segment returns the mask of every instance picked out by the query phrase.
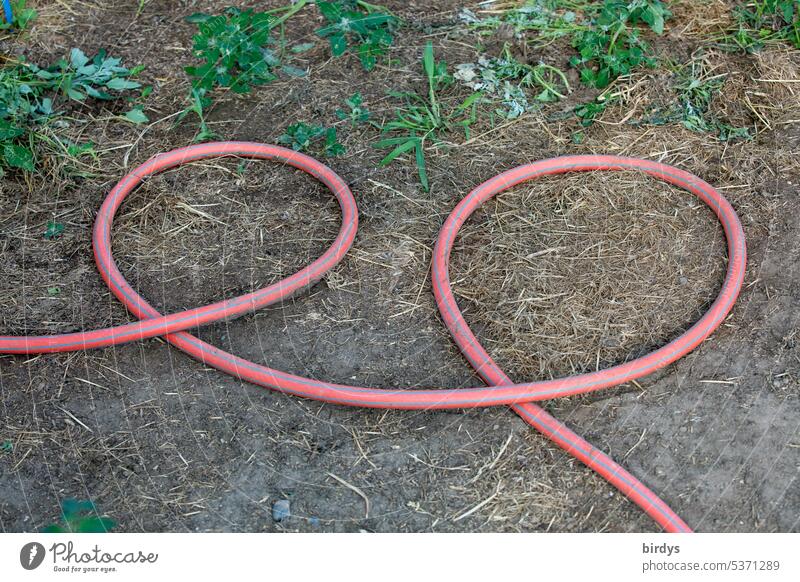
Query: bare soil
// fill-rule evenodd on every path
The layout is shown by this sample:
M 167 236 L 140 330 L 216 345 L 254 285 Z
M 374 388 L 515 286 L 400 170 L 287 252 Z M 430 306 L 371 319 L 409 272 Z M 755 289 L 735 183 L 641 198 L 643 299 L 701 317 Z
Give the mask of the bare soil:
M 800 300 L 800 115 L 798 51 L 773 47 L 748 55 L 705 50 L 709 66 L 728 75 L 717 113 L 757 131 L 754 140 L 728 143 L 675 125 L 649 126 L 629 123 L 665 95 L 671 78 L 662 71 L 643 71 L 620 83 L 621 100 L 575 144 L 572 107 L 596 94 L 577 85 L 569 98 L 507 124 L 479 122 L 466 144 L 461 136 L 428 154 L 431 193 L 421 191 L 411 162 L 380 167 L 374 127 L 337 125 L 348 153 L 327 163 L 352 186 L 362 221 L 354 247 L 341 265 L 305 294 L 274 308 L 196 331 L 200 337 L 250 359 L 309 377 L 363 386 L 460 388 L 481 383 L 454 347 L 437 314 L 429 283 L 431 248 L 446 215 L 470 189 L 499 172 L 533 160 L 571 153 L 609 153 L 658 159 L 700 175 L 728 196 L 743 221 L 750 254 L 745 288 L 728 321 L 693 353 L 651 377 L 593 395 L 547 402 L 545 407 L 638 475 L 699 531 L 798 531 L 800 527 L 800 342 L 797 304 Z M 11 441 L 13 450 L 0 452 L 0 529 L 31 532 L 58 520 L 63 499 L 90 499 L 124 531 L 651 531 L 658 527 L 605 482 L 537 434 L 505 408 L 444 412 L 353 410 L 285 396 L 223 376 L 155 339 L 104 350 L 29 357 L 0 356 L 0 442 Z M 682 334 L 714 300 L 725 271 L 725 243 L 713 214 L 691 195 L 632 172 L 561 177 L 533 182 L 497 197 L 470 220 L 457 241 L 451 275 L 465 317 L 486 347 L 516 381 L 555 377 L 612 365 L 638 356 Z M 152 178 L 129 198 L 115 223 L 114 252 L 126 277 L 162 312 L 176 311 L 255 289 L 290 274 L 324 251 L 339 227 L 338 207 L 325 189 L 303 173 L 262 162 L 222 160 L 190 165 Z M 75 138 L 97 142 L 101 157 L 92 177 L 63 180 L 15 176 L 0 182 L 0 333 L 41 334 L 96 328 L 131 320 L 94 271 L 90 225 L 107 190 L 130 168 L 157 153 L 190 143 L 196 130 L 191 122 L 135 127 L 114 117 L 120 110 L 86 106 L 94 123 L 69 127 Z M 223 138 L 273 142 L 293 121 L 333 124 L 345 98 L 358 89 L 376 121 L 391 113 L 395 103 L 386 91 L 420 88 L 419 54 L 426 40 L 451 64 L 474 61 L 478 41 L 490 51 L 502 46 L 503 37 L 479 38 L 458 25 L 457 11 L 476 2 L 386 2 L 410 26 L 401 30 L 387 62 L 367 74 L 352 56 L 332 60 L 325 42 L 295 58 L 308 78 L 284 78 L 244 96 L 223 95 L 211 115 L 212 126 Z M 146 112 L 155 121 L 182 108 L 194 26 L 182 20 L 191 12 L 219 10 L 216 2 L 151 0 L 137 17 L 135 2 L 91 1 L 40 5 L 40 17 L 27 37 L 0 39 L 0 52 L 50 62 L 77 45 L 89 54 L 103 47 L 129 64 L 146 63 L 145 79 L 155 87 Z M 727 17 L 718 6 L 679 1 L 670 34 L 656 43 L 660 54 L 684 62 Z M 292 42 L 311 41 L 319 19 L 312 7 L 291 19 L 285 33 Z M 527 51 L 526 58 L 565 67 L 572 50 L 564 43 Z M 292 518 L 277 524 L 270 509 L 278 498 L 291 500 Z M 45 223 L 54 217 L 67 226 L 61 238 L 44 240 Z M 341 480 L 361 490 L 371 503 L 367 518 L 363 499 Z

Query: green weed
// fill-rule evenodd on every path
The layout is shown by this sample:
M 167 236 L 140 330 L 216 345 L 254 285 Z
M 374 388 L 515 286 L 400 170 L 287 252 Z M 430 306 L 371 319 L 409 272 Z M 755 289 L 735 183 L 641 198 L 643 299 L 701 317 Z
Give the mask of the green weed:
M 599 1 L 531 0 L 522 7 L 508 11 L 501 16 L 487 19 L 480 19 L 468 10 L 461 11 L 461 18 L 473 28 L 480 30 L 492 30 L 502 25 L 512 26 L 517 36 L 526 31 L 537 32 L 533 42 L 538 45 L 546 44 L 556 39 L 567 37 L 578 53 L 570 61 L 572 66 L 579 69 L 583 84 L 602 89 L 606 87 L 618 76 L 625 75 L 640 66 L 654 66 L 655 62 L 648 44 L 640 37 L 638 28 L 640 24 L 645 24 L 657 34 L 663 34 L 665 22 L 671 15 L 666 3 L 659 0 L 605 0 Z
M 656 60 L 649 45 L 640 35 L 640 25 L 645 25 L 658 35 L 663 33 L 666 21 L 671 15 L 666 3 L 659 0 L 604 0 L 600 1 L 532 0 L 521 7 L 491 19 L 479 19 L 470 11 L 462 11 L 461 18 L 477 29 L 491 29 L 504 24 L 513 26 L 518 35 L 526 30 L 538 32 L 534 44 L 545 44 L 559 38 L 568 38 L 578 53 L 570 59 L 571 66 L 579 70 L 582 84 L 605 90 L 618 76 L 627 75 L 640 66 L 655 67 Z M 556 100 L 569 88 L 563 73 L 554 67 L 541 64 L 528 70 L 512 62 L 508 64 L 495 62 L 493 66 L 508 70 L 499 74 L 508 78 L 522 78 L 524 83 L 541 87 L 541 91 L 537 97 L 539 101 Z M 609 105 L 612 101 L 601 96 L 590 102 L 579 105 L 574 111 L 583 126 L 589 126 Z M 512 117 L 530 106 L 519 87 L 503 85 L 503 102 Z
M 345 104 L 349 110 L 337 109 L 336 114 L 340 120 L 349 120 L 351 124 L 354 127 L 359 124 L 367 122 L 370 117 L 370 113 L 368 109 L 363 106 L 363 102 L 361 94 L 357 92 L 345 100 Z
M 178 117 L 178 123 L 189 113 L 197 114 L 200 124 L 200 131 L 194 141 L 200 141 L 216 137 L 206 124 L 205 113 L 212 105 L 212 91 L 216 88 L 224 88 L 238 94 L 248 93 L 255 87 L 270 83 L 276 79 L 278 70 L 290 76 L 305 76 L 304 70 L 281 62 L 279 43 L 271 37 L 271 32 L 308 3 L 308 0 L 300 0 L 293 4 L 266 12 L 256 12 L 252 9 L 226 8 L 221 16 L 197 12 L 185 19 L 198 26 L 198 33 L 193 36 L 193 55 L 202 61 L 201 65 L 184 67 L 191 80 L 191 88 L 188 99 L 189 105 Z
M 66 227 L 61 223 L 53 221 L 49 221 L 46 226 L 46 229 L 43 235 L 45 239 L 52 240 L 60 237 Z
M 338 142 L 336 128 L 334 127 L 326 127 L 319 125 L 308 125 L 304 123 L 296 123 L 287 127 L 286 131 L 278 138 L 278 142 L 289 146 L 296 151 L 310 152 L 319 149 L 326 156 L 336 156 L 345 153 L 345 149 L 343 145 Z
M 225 10 L 223 15 L 196 13 L 186 18 L 188 22 L 197 24 L 198 32 L 193 38 L 193 52 L 195 57 L 204 62 L 200 65 L 184 67 L 191 80 L 190 103 L 178 118 L 180 122 L 189 112 L 196 113 L 200 123 L 200 132 L 194 140 L 199 141 L 215 137 L 206 122 L 204 113 L 212 104 L 210 93 L 216 87 L 225 87 L 236 93 L 248 93 L 252 87 L 268 83 L 277 78 L 272 70 L 281 63 L 279 59 L 267 45 L 271 42 L 272 15 L 230 7 Z
M 393 41 L 392 33 L 399 21 L 384 8 L 356 0 L 337 0 L 325 2 L 316 2 L 317 6 L 327 22 L 326 26 L 315 31 L 318 36 L 328 39 L 333 56 L 337 57 L 343 55 L 349 49 L 356 52 L 364 69 L 368 71 L 374 69 L 378 58 L 386 54 Z
M 381 133 L 401 135 L 383 139 L 372 145 L 378 149 L 392 148 L 391 152 L 379 163 L 385 166 L 402 155 L 413 151 L 420 181 L 424 190 L 429 190 L 429 186 L 424 153 L 426 142 L 437 142 L 442 134 L 457 128 L 462 128 L 468 138 L 469 126 L 476 120 L 476 106 L 481 93 L 476 91 L 456 107 L 443 103 L 439 95 L 440 90 L 452 84 L 454 78 L 447 73 L 446 62 L 435 60 L 432 44 L 428 42 L 424 49 L 422 63 L 427 83 L 427 90 L 425 96 L 418 93 L 392 93 L 393 96 L 403 99 L 404 105 L 397 109 L 394 118 L 381 126 Z
M 107 533 L 117 526 L 111 518 L 100 516 L 95 505 L 90 501 L 78 501 L 71 498 L 62 502 L 62 523 L 54 523 L 43 528 L 41 533 Z
M 205 115 L 206 111 L 212 102 L 208 96 L 207 98 L 204 90 L 192 88 L 189 94 L 188 99 L 189 105 L 178 115 L 177 122 L 179 122 L 190 113 L 194 113 L 199 121 L 199 131 L 193 140 L 199 142 L 214 139 L 218 137 L 209 127 Z
M 749 50 L 759 48 L 768 42 L 779 41 L 787 42 L 800 49 L 800 3 L 796 0 L 760 0 L 753 2 L 746 2 L 735 11 L 738 24 L 738 28 L 733 37 L 734 42 L 741 48 Z
M 641 122 L 654 125 L 662 125 L 672 123 L 679 123 L 691 131 L 716 134 L 721 141 L 752 138 L 748 127 L 735 127 L 720 119 L 712 113 L 712 101 L 721 94 L 726 75 L 708 76 L 701 61 L 694 60 L 679 69 L 676 74 L 675 93 L 675 102 L 668 107 L 656 109 Z
M 588 9 L 594 3 L 584 0 L 580 1 L 556 0 L 530 0 L 517 9 L 510 10 L 501 15 L 482 19 L 477 17 L 473 12 L 467 9 L 463 9 L 459 16 L 470 28 L 478 30 L 482 34 L 490 34 L 500 26 L 510 26 L 518 38 L 525 32 L 536 32 L 537 35 L 533 42 L 538 45 L 546 44 L 556 39 L 571 35 L 589 27 L 580 23 L 578 12 Z
M 579 69 L 582 82 L 590 86 L 603 89 L 619 76 L 628 74 L 637 67 L 642 66 L 654 67 L 656 63 L 649 46 L 639 35 L 637 27 L 638 23 L 646 23 L 656 34 L 662 34 L 664 27 L 664 21 L 670 16 L 670 12 L 663 3 L 657 0 L 634 0 L 630 2 L 619 0 L 605 0 L 601 5 L 590 29 L 578 32 L 573 38 L 572 45 L 579 53 L 570 60 L 571 65 Z
M 90 59 L 79 49 L 73 48 L 68 59 L 62 59 L 54 66 L 47 69 L 41 69 L 34 65 L 30 65 L 35 75 L 41 79 L 49 82 L 51 86 L 74 101 L 83 102 L 89 97 L 101 100 L 111 100 L 115 98 L 109 91 L 118 92 L 140 88 L 141 84 L 130 79 L 144 70 L 143 65 L 130 69 L 121 66 L 121 59 L 109 57 L 105 50 L 101 50 L 94 58 Z
M 109 57 L 105 51 L 100 51 L 94 58 L 89 58 L 80 49 L 72 49 L 68 59 L 62 59 L 50 67 L 42 68 L 32 63 L 20 62 L 0 68 L 0 175 L 6 170 L 14 168 L 32 172 L 36 170 L 36 151 L 38 145 L 56 155 L 81 154 L 80 147 L 49 131 L 49 125 L 57 119 L 64 117 L 59 108 L 63 101 L 86 102 L 89 98 L 107 101 L 117 99 L 132 90 L 141 88 L 141 84 L 131 79 L 141 71 L 142 67 L 126 68 L 121 65 L 120 59 Z
M 267 84 L 277 78 L 273 70 L 279 63 L 279 58 L 266 46 L 271 42 L 272 15 L 230 7 L 225 10 L 223 15 L 196 13 L 186 18 L 187 22 L 198 24 L 199 31 L 193 38 L 193 55 L 204 62 L 198 66 L 189 66 L 184 69 L 192 80 L 192 89 L 207 92 L 216 87 L 225 87 L 236 93 L 248 93 L 252 86 Z
M 611 105 L 617 100 L 601 95 L 594 100 L 586 103 L 581 104 L 574 108 L 575 115 L 579 118 L 580 124 L 585 127 L 591 126 L 595 121 Z
M 151 0 L 138 0 L 138 5 L 136 13 L 137 18 L 141 16 L 146 6 L 150 1 Z
M 526 90 L 533 89 L 537 92 L 533 101 L 539 103 L 556 101 L 565 97 L 570 91 L 569 83 L 565 74 L 555 67 L 542 63 L 531 65 L 517 61 L 506 46 L 498 58 L 479 57 L 478 62 L 458 65 L 455 77 L 474 90 L 480 91 L 487 97 L 493 96 L 502 102 L 503 109 L 498 110 L 499 115 L 512 119 L 535 107 L 530 103 Z

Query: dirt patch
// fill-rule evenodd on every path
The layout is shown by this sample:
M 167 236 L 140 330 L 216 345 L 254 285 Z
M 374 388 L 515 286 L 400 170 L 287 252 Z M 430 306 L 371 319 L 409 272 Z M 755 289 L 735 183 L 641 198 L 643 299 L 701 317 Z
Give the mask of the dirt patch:
M 428 279 L 432 244 L 445 217 L 466 192 L 503 169 L 555 155 L 590 152 L 642 156 L 680 166 L 719 187 L 735 206 L 745 226 L 750 259 L 744 293 L 726 323 L 696 351 L 653 377 L 591 396 L 548 402 L 546 407 L 661 493 L 694 528 L 716 531 L 795 531 L 800 507 L 797 484 L 800 359 L 798 348 L 800 217 L 795 190 L 800 178 L 798 125 L 791 74 L 798 62 L 796 51 L 737 56 L 713 53 L 713 65 L 733 72 L 725 115 L 758 128 L 754 141 L 730 144 L 677 126 L 633 126 L 625 116 L 657 102 L 672 81 L 649 71 L 631 80 L 625 97 L 574 144 L 575 119 L 563 114 L 589 94 L 585 90 L 507 125 L 477 124 L 472 141 L 430 152 L 431 193 L 422 192 L 410 163 L 378 168 L 373 128 L 339 129 L 349 153 L 329 163 L 353 188 L 362 221 L 355 245 L 344 262 L 303 296 L 238 320 L 197 330 L 200 337 L 246 358 L 315 378 L 365 386 L 454 388 L 481 385 L 455 349 L 437 314 Z M 599 478 L 543 439 L 506 409 L 412 413 L 346 409 L 271 393 L 205 368 L 158 340 L 69 355 L 0 358 L 0 441 L 11 440 L 14 450 L 0 453 L 0 525 L 4 531 L 34 530 L 56 520 L 64 498 L 91 499 L 126 531 L 652 531 L 653 523 Z M 467 320 L 493 355 L 516 380 L 553 377 L 628 360 L 682 333 L 715 297 L 725 265 L 723 239 L 712 215 L 689 195 L 635 173 L 576 175 L 536 182 L 498 196 L 468 222 L 454 252 L 452 278 Z M 165 313 L 250 291 L 291 273 L 324 250 L 339 226 L 338 208 L 328 192 L 302 173 L 269 163 L 229 160 L 195 164 L 150 179 L 125 204 L 116 223 L 114 251 L 126 278 Z M 0 190 L 3 257 L 0 290 L 3 333 L 53 333 L 127 322 L 131 318 L 104 287 L 92 264 L 90 241 L 92 219 L 107 190 L 129 167 L 160 151 L 187 144 L 195 130 L 163 122 L 147 130 L 106 120 L 79 130 L 106 149 L 95 175 L 67 185 L 50 181 L 3 180 Z M 357 88 L 378 119 L 394 108 L 385 90 L 420 86 L 419 47 L 429 38 L 450 64 L 475 60 L 475 39 L 458 30 L 456 16 L 463 3 L 390 4 L 415 25 L 401 32 L 390 56 L 401 64 L 363 72 L 354 58 L 332 60 L 324 43 L 300 57 L 309 78 L 281 80 L 244 97 L 225 96 L 212 114 L 213 128 L 227 138 L 274 142 L 291 121 L 334 123 L 334 110 Z M 46 60 L 79 45 L 89 52 L 101 47 L 149 68 L 144 75 L 157 86 L 147 112 L 154 120 L 177 110 L 188 85 L 179 67 L 188 64 L 192 28 L 182 17 L 218 5 L 204 1 L 185 8 L 153 0 L 139 17 L 126 2 L 83 3 L 71 12 L 43 8 L 40 28 L 10 50 Z M 312 11 L 293 20 L 286 33 L 296 41 L 311 40 L 317 19 Z M 688 31 L 716 25 L 724 16 L 677 12 Z M 283 497 L 291 500 L 293 519 L 276 524 L 270 506 Z M 42 239 L 43 226 L 56 215 L 67 227 L 55 242 Z M 662 49 L 687 58 L 696 48 L 670 36 Z M 367 519 L 363 500 L 330 474 L 359 487 L 371 500 Z M 530 59 L 557 53 L 551 46 Z

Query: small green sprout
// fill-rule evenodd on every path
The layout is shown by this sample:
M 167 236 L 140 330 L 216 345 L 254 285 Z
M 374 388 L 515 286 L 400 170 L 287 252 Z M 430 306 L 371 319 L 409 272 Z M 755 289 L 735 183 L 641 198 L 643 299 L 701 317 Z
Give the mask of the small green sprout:
M 364 107 L 361 94 L 357 92 L 344 101 L 349 110 L 337 109 L 336 112 L 337 117 L 341 120 L 350 120 L 351 126 L 355 127 L 356 125 L 367 122 L 370 117 L 370 113 L 368 109 Z

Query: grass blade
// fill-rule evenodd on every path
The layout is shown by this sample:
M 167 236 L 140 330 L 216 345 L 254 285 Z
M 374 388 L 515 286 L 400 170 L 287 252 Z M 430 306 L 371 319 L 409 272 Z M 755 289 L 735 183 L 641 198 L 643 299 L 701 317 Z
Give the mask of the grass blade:
M 435 70 L 435 63 L 433 50 L 432 43 L 429 41 L 426 45 L 423 52 L 423 66 L 428 79 L 429 84 L 432 85 L 434 80 Z
M 415 156 L 418 169 L 419 178 L 424 190 L 429 192 L 429 184 L 427 175 L 422 142 L 421 140 L 417 139 Z
M 383 159 L 380 163 L 381 166 L 385 166 L 404 153 L 416 147 L 419 147 L 419 138 L 413 137 L 415 138 L 409 138 L 406 142 L 399 145 Z

